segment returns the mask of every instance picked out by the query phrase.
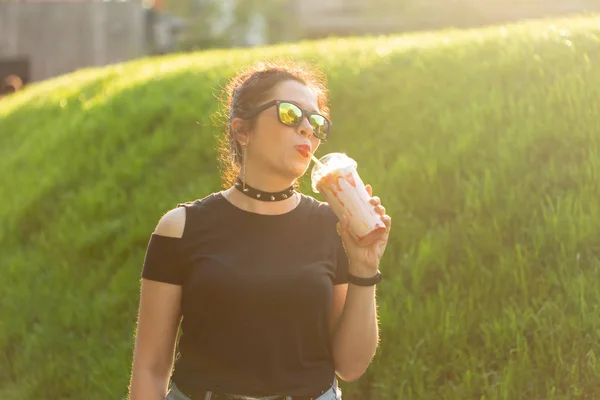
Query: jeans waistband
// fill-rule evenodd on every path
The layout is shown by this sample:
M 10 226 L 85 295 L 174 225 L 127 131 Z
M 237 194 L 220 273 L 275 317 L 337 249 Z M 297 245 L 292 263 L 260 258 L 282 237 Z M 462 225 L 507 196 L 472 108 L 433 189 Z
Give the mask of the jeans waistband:
M 322 391 L 322 393 L 311 396 L 288 396 L 282 395 L 258 397 L 228 394 L 226 395 L 214 393 L 210 391 L 207 391 L 201 395 L 199 399 L 193 398 L 181 391 L 174 382 L 171 383 L 171 387 L 165 400 L 217 400 L 222 399 L 253 400 L 319 400 L 322 398 L 325 400 L 334 399 L 338 399 L 337 393 L 338 391 L 338 384 L 337 377 L 334 377 L 333 383 L 326 389 Z M 325 396 L 330 392 L 335 397 Z

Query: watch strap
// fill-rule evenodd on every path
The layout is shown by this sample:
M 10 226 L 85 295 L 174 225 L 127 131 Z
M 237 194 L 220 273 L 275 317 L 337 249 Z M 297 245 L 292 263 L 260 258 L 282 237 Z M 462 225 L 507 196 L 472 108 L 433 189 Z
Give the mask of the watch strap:
M 380 271 L 378 271 L 376 275 L 372 277 L 366 278 L 358 277 L 353 275 L 349 273 L 348 276 L 348 282 L 358 286 L 371 286 L 379 283 L 382 279 L 382 275 Z

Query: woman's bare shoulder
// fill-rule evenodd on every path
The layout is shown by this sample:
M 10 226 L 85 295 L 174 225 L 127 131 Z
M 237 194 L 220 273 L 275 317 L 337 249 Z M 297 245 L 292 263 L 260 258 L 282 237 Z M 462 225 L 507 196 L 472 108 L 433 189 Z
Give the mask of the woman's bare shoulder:
M 190 218 L 190 223 L 193 223 L 194 221 L 200 213 L 205 214 L 202 210 L 209 204 L 213 203 L 219 199 L 219 193 L 211 193 L 211 194 L 199 199 L 178 203 L 177 206 L 167 211 L 159 220 L 153 233 L 158 235 L 178 238 L 182 238 L 184 234 L 186 225 L 186 218 Z
M 171 237 L 178 238 L 182 238 L 185 226 L 186 218 L 186 207 L 175 207 L 164 214 L 159 220 L 155 228 L 154 233 L 158 235 Z

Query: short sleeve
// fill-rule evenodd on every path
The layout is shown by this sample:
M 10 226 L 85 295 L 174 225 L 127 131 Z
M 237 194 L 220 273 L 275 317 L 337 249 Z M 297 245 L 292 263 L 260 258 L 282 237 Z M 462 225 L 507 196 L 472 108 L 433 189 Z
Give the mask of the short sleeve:
M 152 233 L 147 247 L 142 270 L 142 277 L 151 280 L 179 285 L 183 284 L 184 271 L 183 258 L 180 250 L 182 239 L 173 237 L 164 236 Z
M 336 267 L 335 276 L 333 280 L 333 284 L 335 285 L 348 283 L 348 276 L 349 264 L 343 243 L 341 239 L 338 234 L 338 236 L 335 242 L 337 247 L 336 262 Z

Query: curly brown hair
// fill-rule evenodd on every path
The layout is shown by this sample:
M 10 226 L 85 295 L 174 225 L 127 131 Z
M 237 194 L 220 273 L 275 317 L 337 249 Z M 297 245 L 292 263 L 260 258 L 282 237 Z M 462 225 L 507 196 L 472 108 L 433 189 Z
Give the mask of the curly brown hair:
M 289 80 L 294 80 L 305 85 L 316 93 L 319 110 L 324 116 L 329 117 L 327 80 L 325 74 L 314 65 L 286 60 L 259 62 L 249 66 L 230 79 L 223 91 L 223 95 L 221 99 L 222 106 L 226 111 L 221 113 L 226 125 L 224 133 L 219 140 L 218 159 L 221 165 L 221 175 L 223 187 L 232 186 L 240 172 L 240 167 L 243 161 L 241 148 L 235 137 L 231 128 L 231 123 L 233 119 L 242 115 L 266 100 L 271 90 L 279 83 Z M 245 121 L 241 129 L 248 130 L 254 129 L 255 119 Z

